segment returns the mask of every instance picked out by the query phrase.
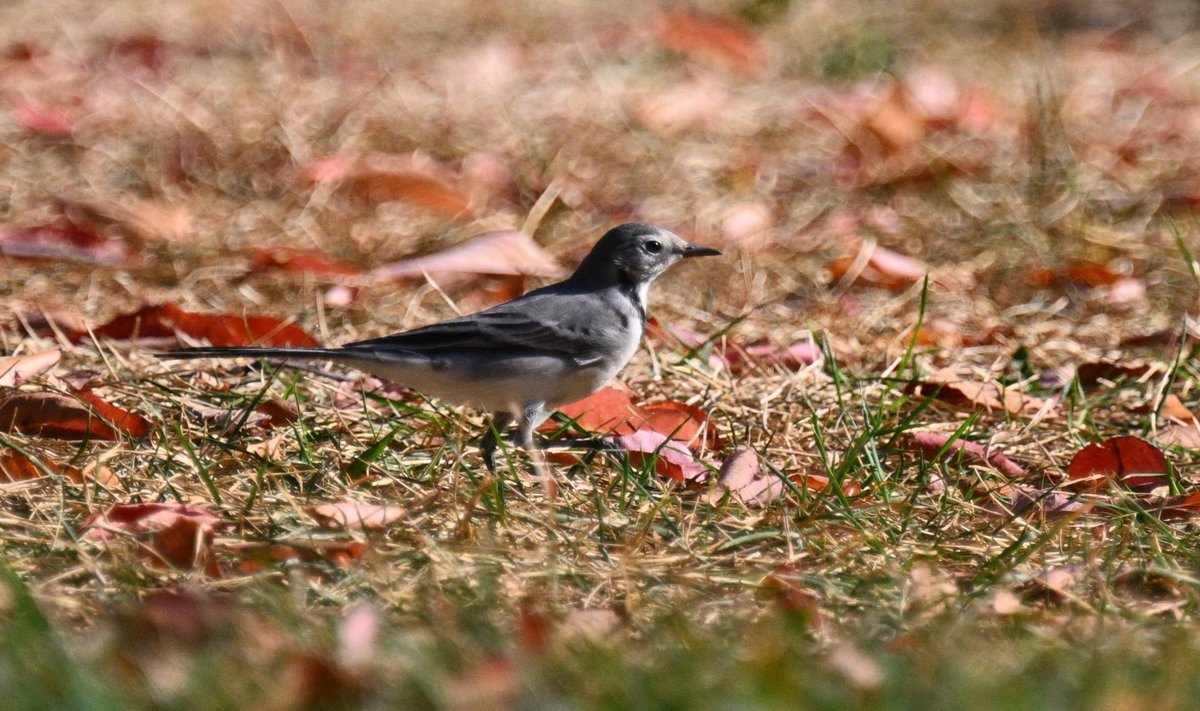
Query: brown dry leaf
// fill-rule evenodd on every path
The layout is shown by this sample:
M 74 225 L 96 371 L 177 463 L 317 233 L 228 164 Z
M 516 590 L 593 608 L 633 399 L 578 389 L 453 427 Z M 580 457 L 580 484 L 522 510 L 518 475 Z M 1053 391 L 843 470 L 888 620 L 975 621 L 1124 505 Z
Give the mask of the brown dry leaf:
M 329 528 L 351 530 L 375 530 L 385 528 L 403 519 L 408 510 L 403 507 L 346 501 L 320 504 L 305 507 L 305 511 L 323 526 Z
M 230 553 L 239 559 L 237 569 L 240 574 L 251 574 L 268 568 L 273 564 L 289 561 L 329 561 L 339 568 L 346 569 L 362 558 L 367 550 L 367 545 L 360 541 L 312 540 L 301 542 L 266 542 L 222 541 L 217 544 L 221 551 Z
M 84 539 L 99 542 L 109 541 L 122 534 L 142 538 L 149 537 L 150 549 L 159 561 L 178 568 L 187 569 L 202 567 L 212 575 L 217 572 L 211 549 L 214 531 L 224 525 L 221 519 L 202 507 L 174 502 L 115 504 L 103 511 L 92 514 L 83 524 Z
M 855 257 L 846 257 L 835 260 L 826 266 L 835 282 L 846 279 L 861 280 L 872 285 L 895 291 L 906 289 L 924 279 L 931 269 L 926 263 L 880 246 L 873 242 L 863 242 L 859 248 L 859 254 Z
M 454 246 L 436 253 L 379 266 L 369 272 L 370 276 L 381 279 L 422 278 L 426 275 L 434 276 L 448 274 L 554 277 L 561 275 L 563 271 L 559 264 L 528 235 L 521 231 L 503 230 L 483 233 Z
M 1195 416 L 1192 412 L 1180 399 L 1177 395 L 1170 393 L 1164 399 L 1159 413 L 1161 416 L 1179 420 L 1189 423 L 1195 420 Z
M 1167 475 L 1171 467 L 1160 449 L 1146 441 L 1134 436 L 1121 436 L 1088 445 L 1077 452 L 1068 465 L 1064 486 L 1073 490 L 1094 492 L 1105 489 L 1114 481 L 1118 481 L 1127 487 L 1136 491 L 1148 491 L 1167 484 Z
M 902 444 L 921 453 L 924 458 L 933 459 L 945 449 L 942 460 L 958 457 L 967 462 L 987 465 L 1014 479 L 1023 478 L 1026 474 L 1025 470 L 1002 453 L 985 447 L 977 443 L 959 439 L 951 440 L 952 434 L 925 431 L 912 432 L 901 440 Z
M 108 404 L 89 390 L 76 392 L 76 397 L 50 392 L 33 392 L 11 391 L 0 396 L 0 430 L 66 440 L 96 439 L 103 440 L 118 440 L 124 435 L 140 438 L 149 431 L 151 424 L 139 415 Z
M 1169 446 L 1177 446 L 1187 449 L 1200 449 L 1200 425 L 1193 422 L 1188 424 L 1171 424 L 1159 429 L 1155 438 L 1160 443 Z
M 26 481 L 37 479 L 49 474 L 63 477 L 75 484 L 82 485 L 88 482 L 95 482 L 107 489 L 112 489 L 119 481 L 114 473 L 101 463 L 92 462 L 82 469 L 74 465 L 60 464 L 44 457 L 35 462 L 24 454 L 12 449 L 0 449 L 0 483 Z
M 739 500 L 749 507 L 756 508 L 765 506 L 782 496 L 787 490 L 785 483 L 772 473 L 761 471 L 760 463 L 756 453 L 750 449 L 742 449 L 729 456 L 721 465 L 717 484 L 704 498 L 709 505 L 719 503 L 727 494 Z
M 169 302 L 164 304 L 144 306 L 136 312 L 119 316 L 91 331 L 95 337 L 119 340 L 168 339 L 177 340 L 177 334 L 182 333 L 215 346 L 319 346 L 316 339 L 295 324 L 275 317 L 228 314 L 207 314 L 188 312 Z M 79 342 L 90 338 L 88 333 L 72 334 L 72 340 Z
M 40 353 L 0 358 L 0 387 L 13 387 L 21 384 L 36 376 L 49 370 L 55 366 L 61 358 L 61 352 L 57 349 L 51 349 Z
M 250 453 L 270 461 L 284 461 L 286 458 L 285 448 L 290 440 L 290 433 L 284 433 L 278 434 L 263 441 L 248 444 L 245 449 Z
M 358 197 L 374 202 L 402 201 L 450 217 L 466 219 L 473 215 L 470 193 L 457 185 L 457 181 L 446 170 L 427 162 L 421 162 L 405 156 L 379 154 L 351 161 L 336 157 L 319 160 L 306 167 L 304 176 L 312 183 L 340 181 L 343 189 Z
M 934 397 L 940 400 L 954 404 L 967 404 L 993 411 L 1001 411 L 1018 416 L 1033 416 L 1040 412 L 1046 405 L 1045 401 L 1024 394 L 1014 387 L 1005 387 L 995 383 L 985 383 L 964 379 L 952 368 L 945 368 L 934 372 L 928 379 L 910 385 L 908 389 L 910 393 Z
M 668 11 L 659 15 L 654 24 L 658 42 L 668 49 L 694 60 L 716 64 L 733 71 L 744 74 L 752 74 L 765 67 L 766 57 L 761 45 L 748 27 L 734 20 L 718 18 L 680 11 Z

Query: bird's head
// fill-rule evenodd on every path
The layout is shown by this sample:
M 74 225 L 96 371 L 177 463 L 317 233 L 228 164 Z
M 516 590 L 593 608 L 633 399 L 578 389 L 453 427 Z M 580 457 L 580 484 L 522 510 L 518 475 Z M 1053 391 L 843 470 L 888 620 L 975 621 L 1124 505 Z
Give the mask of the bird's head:
M 649 283 L 672 265 L 684 258 L 720 255 L 719 251 L 711 248 L 692 245 L 668 230 L 641 223 L 625 223 L 610 230 L 598 241 L 575 272 L 574 278 L 584 280 L 637 285 Z

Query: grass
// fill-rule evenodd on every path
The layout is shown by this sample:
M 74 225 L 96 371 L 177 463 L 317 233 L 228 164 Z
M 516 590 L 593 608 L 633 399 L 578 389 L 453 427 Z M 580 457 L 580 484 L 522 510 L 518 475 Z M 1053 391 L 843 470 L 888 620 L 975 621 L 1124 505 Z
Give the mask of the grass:
M 748 69 L 709 46 L 668 52 L 655 7 L 448 3 L 422 8 L 367 1 L 333 8 L 302 3 L 111 4 L 102 11 L 65 0 L 0 7 L 0 47 L 8 91 L 0 96 L 0 227 L 43 224 L 65 214 L 129 245 L 141 263 L 121 266 L 2 257 L 0 347 L 6 355 L 62 348 L 63 362 L 19 390 L 67 392 L 82 385 L 152 421 L 146 437 L 79 443 L 5 431 L 0 446 L 29 456 L 42 476 L 0 484 L 0 687 L 10 708 L 814 708 L 1189 708 L 1197 694 L 1198 527 L 1127 491 L 1079 492 L 1058 487 L 1069 460 L 1083 445 L 1116 435 L 1159 436 L 1168 392 L 1194 410 L 1200 402 L 1190 329 L 1197 298 L 1193 106 L 1200 87 L 1189 64 L 1195 38 L 1073 33 L 1052 18 L 1034 28 L 997 7 L 851 2 L 832 16 L 819 3 L 707 3 L 715 15 L 746 18 L 766 60 Z M 558 497 L 527 476 L 525 454 L 504 448 L 494 477 L 476 453 L 484 417 L 322 365 L 298 369 L 238 362 L 174 364 L 151 357 L 156 344 L 35 334 L 36 317 L 62 310 L 95 326 L 145 303 L 171 301 L 190 311 L 291 317 L 326 343 L 349 342 L 483 307 L 502 280 L 383 283 L 248 267 L 257 248 L 303 247 L 363 268 L 453 245 L 484 230 L 524 227 L 565 265 L 573 265 L 603 228 L 630 217 L 663 224 L 727 252 L 715 265 L 682 265 L 656 284 L 651 310 L 662 325 L 699 333 L 698 346 L 650 336 L 622 376 L 638 402 L 683 402 L 708 411 L 722 443 L 703 453 L 714 464 L 748 447 L 784 488 L 761 508 L 663 479 L 648 460 L 599 453 L 556 464 Z M 475 214 L 454 219 L 404 202 L 378 202 L 302 178 L 311 160 L 382 153 L 438 164 L 472 198 Z M 210 537 L 185 530 L 212 565 L 170 565 L 154 532 L 99 543 L 86 533 L 89 516 L 131 502 L 191 503 L 218 516 Z M 931 67 L 977 104 L 968 118 L 927 118 L 907 148 L 902 124 L 871 127 L 869 107 Z M 1033 417 L 928 397 L 913 385 L 946 366 L 1060 405 Z M 139 200 L 187 211 L 186 238 L 139 232 L 128 218 L 97 222 L 80 205 Z M 713 357 L 758 341 L 817 344 L 824 357 L 813 365 L 718 368 Z M 930 275 L 890 288 L 872 285 L 865 243 L 924 260 Z M 371 531 L 325 524 L 312 507 L 344 502 L 402 507 L 398 521 Z M 69 139 L 33 135 L 12 117 L 24 99 L 70 112 L 77 129 Z M 1145 299 L 1121 302 L 1107 285 L 1069 276 L 1078 265 L 1100 264 L 1146 288 Z M 1020 482 L 952 448 L 961 441 L 992 447 L 1026 469 Z M 1167 446 L 1173 494 L 1195 490 L 1197 451 Z M 1155 368 L 1093 382 L 1058 369 L 1106 360 Z M 949 435 L 940 453 L 921 455 L 910 440 L 921 431 Z M 262 403 L 285 403 L 297 416 L 273 427 L 258 416 Z M 848 255 L 859 278 L 835 277 L 830 264 Z M 1037 504 L 1015 511 L 1015 485 L 1032 492 Z M 348 305 L 329 289 L 335 284 L 356 290 Z M 1176 342 L 1141 338 L 1160 330 L 1180 335 Z M 1090 510 L 1055 509 L 1056 495 Z

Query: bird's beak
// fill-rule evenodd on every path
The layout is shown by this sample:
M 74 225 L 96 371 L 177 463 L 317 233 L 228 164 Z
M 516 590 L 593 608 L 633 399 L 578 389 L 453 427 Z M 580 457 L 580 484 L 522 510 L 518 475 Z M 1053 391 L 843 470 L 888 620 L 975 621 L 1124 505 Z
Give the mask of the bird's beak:
M 720 251 L 713 248 L 688 244 L 684 249 L 682 253 L 682 257 L 687 258 L 693 257 L 714 256 L 722 255 Z

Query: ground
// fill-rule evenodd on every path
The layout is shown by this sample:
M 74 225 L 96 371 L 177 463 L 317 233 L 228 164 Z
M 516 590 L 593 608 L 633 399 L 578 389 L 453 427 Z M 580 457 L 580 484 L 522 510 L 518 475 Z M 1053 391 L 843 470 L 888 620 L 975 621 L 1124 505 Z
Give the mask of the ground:
M 1197 403 L 1192 320 L 1198 294 L 1200 117 L 1197 18 L 1186 4 L 858 2 L 718 1 L 698 4 L 273 2 L 82 3 L 57 0 L 0 7 L 0 354 L 0 682 L 14 708 L 1104 708 L 1190 708 L 1198 690 Z M 646 342 L 603 400 L 559 414 L 543 435 L 606 434 L 625 452 L 552 456 L 556 487 L 532 479 L 525 454 L 510 450 L 495 477 L 477 455 L 484 417 L 321 362 L 297 369 L 246 360 L 165 361 L 154 353 L 208 342 L 349 343 L 476 310 L 567 273 L 605 229 L 630 219 L 661 225 L 724 255 L 677 266 L 654 286 Z

